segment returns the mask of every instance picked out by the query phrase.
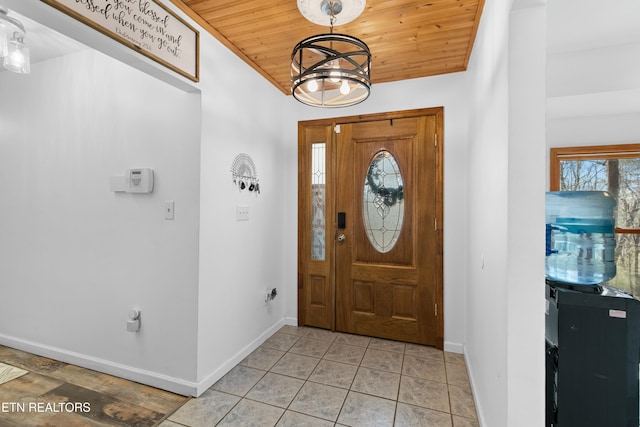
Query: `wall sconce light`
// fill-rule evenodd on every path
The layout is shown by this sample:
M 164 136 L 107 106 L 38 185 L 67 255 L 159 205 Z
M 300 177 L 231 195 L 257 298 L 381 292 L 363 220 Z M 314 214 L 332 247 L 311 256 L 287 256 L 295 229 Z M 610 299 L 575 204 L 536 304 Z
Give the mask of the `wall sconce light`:
M 10 71 L 21 74 L 26 74 L 30 73 L 30 64 L 29 47 L 23 42 L 26 36 L 26 32 L 23 24 L 16 19 L 8 16 L 8 10 L 5 6 L 0 6 L 0 58 L 2 58 L 2 63 L 3 67 Z

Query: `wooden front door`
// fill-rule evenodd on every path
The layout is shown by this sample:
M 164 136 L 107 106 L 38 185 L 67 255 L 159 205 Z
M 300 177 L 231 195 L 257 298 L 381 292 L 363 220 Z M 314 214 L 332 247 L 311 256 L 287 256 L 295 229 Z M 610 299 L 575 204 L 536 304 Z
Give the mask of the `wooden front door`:
M 300 148 L 299 271 L 299 323 L 345 332 L 443 347 L 442 293 L 442 148 L 437 139 L 442 127 L 442 109 L 430 109 L 337 119 L 331 122 L 301 122 Z M 321 147 L 325 150 L 324 178 L 320 180 L 312 164 L 318 165 L 319 150 L 314 157 L 308 152 Z

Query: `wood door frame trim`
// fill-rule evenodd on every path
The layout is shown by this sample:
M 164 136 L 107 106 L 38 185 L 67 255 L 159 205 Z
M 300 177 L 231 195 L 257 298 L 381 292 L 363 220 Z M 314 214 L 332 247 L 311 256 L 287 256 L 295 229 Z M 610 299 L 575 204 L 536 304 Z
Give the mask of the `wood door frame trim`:
M 360 123 L 372 121 L 377 121 L 393 119 L 408 118 L 432 115 L 436 115 L 438 119 L 442 118 L 444 111 L 444 107 L 433 107 L 429 108 L 409 110 L 403 110 L 381 113 L 375 113 L 363 115 L 356 115 L 314 120 L 298 121 L 298 127 L 299 131 L 302 127 L 311 126 L 316 126 L 333 125 L 353 123 Z M 438 129 L 439 133 L 443 131 L 442 129 Z M 443 124 L 438 121 L 438 125 Z
M 299 150 L 304 141 L 304 129 L 309 126 L 335 126 L 341 124 L 356 123 L 425 116 L 435 116 L 436 120 L 436 210 L 435 214 L 437 222 L 436 235 L 439 242 L 437 255 L 436 268 L 437 273 L 435 290 L 436 314 L 436 348 L 444 349 L 444 280 L 443 253 L 444 241 L 443 237 L 444 217 L 444 107 L 433 107 L 429 108 L 347 116 L 314 120 L 298 121 L 298 164 L 300 163 Z M 303 326 L 305 321 L 304 304 L 304 292 L 301 268 L 302 264 L 300 249 L 302 242 L 300 232 L 301 198 L 298 197 L 298 279 L 297 287 L 298 293 L 298 325 Z M 298 173 L 298 189 L 304 188 L 306 178 Z

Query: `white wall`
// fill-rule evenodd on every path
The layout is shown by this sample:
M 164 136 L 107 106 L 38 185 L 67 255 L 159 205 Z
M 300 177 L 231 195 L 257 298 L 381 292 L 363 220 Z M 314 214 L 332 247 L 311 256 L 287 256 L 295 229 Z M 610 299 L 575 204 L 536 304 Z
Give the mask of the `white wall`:
M 610 39 L 611 43 L 619 43 L 605 47 L 555 52 L 548 56 L 547 81 L 547 148 L 558 147 L 638 143 L 640 139 L 640 128 L 637 124 L 640 120 L 640 42 L 630 41 L 626 39 Z M 547 162 L 547 188 L 549 188 L 548 160 Z
M 544 330 L 543 305 L 544 298 L 542 252 L 543 207 L 544 181 L 544 37 L 544 1 L 501 1 L 486 3 L 469 70 L 472 81 L 468 151 L 468 197 L 467 296 L 468 301 L 466 355 L 481 425 L 494 426 L 536 426 L 543 424 L 544 408 L 544 351 L 542 346 Z
M 486 2 L 468 71 L 472 82 L 469 98 L 471 113 L 469 123 L 468 155 L 467 258 L 467 338 L 465 349 L 479 418 L 482 424 L 488 426 L 506 426 L 508 393 L 507 388 L 507 289 L 506 276 L 507 272 L 508 144 L 508 69 L 507 64 L 509 1 Z
M 508 239 L 507 298 L 508 404 L 507 425 L 538 426 L 544 424 L 545 356 L 542 344 L 545 330 L 544 267 L 543 249 L 545 244 L 543 232 L 545 180 L 545 84 L 546 48 L 545 39 L 546 17 L 546 0 L 526 0 L 515 2 L 510 15 L 509 58 L 509 161 L 508 184 Z
M 261 76 L 207 34 L 202 33 L 201 52 L 203 77 L 200 86 L 203 92 L 202 103 L 201 203 L 199 323 L 198 338 L 198 376 L 202 393 L 284 323 L 285 302 L 295 291 L 295 278 L 284 277 L 284 267 L 289 261 L 295 265 L 296 259 L 286 260 L 286 241 L 283 237 L 295 224 L 287 224 L 285 201 L 296 194 L 290 194 L 284 171 L 289 168 L 287 152 L 289 145 L 282 130 L 286 97 Z M 261 190 L 259 195 L 239 190 L 233 184 L 230 170 L 234 158 L 241 153 L 249 154 L 255 163 Z M 250 206 L 250 221 L 237 222 L 235 217 L 236 205 Z M 265 289 L 276 287 L 280 295 L 265 307 L 264 301 Z
M 0 312 L 0 342 L 165 387 L 171 384 L 181 391 L 196 379 L 195 361 L 197 313 L 194 309 L 198 297 L 199 145 L 199 95 L 183 92 L 95 51 L 89 50 L 32 65 L 31 75 L 0 72 L 0 121 L 0 192 L 3 208 L 0 217 L 0 278 L 3 306 Z M 155 186 L 153 194 L 123 194 L 109 191 L 110 176 L 123 175 L 126 168 L 147 167 L 155 169 Z M 127 311 L 135 305 L 142 309 L 142 330 L 137 334 L 126 332 Z M 175 200 L 176 220 L 163 220 L 163 201 Z
M 548 82 L 547 91 L 547 145 L 551 147 L 581 145 L 598 145 L 622 143 L 637 143 L 640 139 L 640 129 L 637 125 L 640 115 L 640 42 L 629 42 L 623 39 L 616 45 L 585 50 L 557 52 L 549 55 L 547 73 Z
M 66 31 L 88 44 L 181 88 L 201 91 L 201 157 L 199 281 L 197 303 L 189 309 L 197 315 L 197 370 L 195 385 L 198 393 L 215 380 L 280 324 L 286 315 L 292 323 L 297 315 L 297 224 L 297 120 L 440 106 L 445 106 L 444 156 L 445 170 L 444 278 L 445 346 L 448 350 L 461 352 L 466 339 L 466 301 L 465 276 L 466 252 L 459 249 L 466 246 L 467 178 L 467 116 L 468 76 L 461 73 L 389 84 L 375 85 L 371 98 L 357 107 L 328 111 L 302 106 L 290 97 L 284 97 L 253 71 L 223 48 L 205 32 L 201 32 L 201 82 L 196 84 L 165 76 L 154 64 L 144 58 L 132 57 L 130 52 L 111 40 L 91 34 L 71 20 L 39 4 L 29 11 L 61 31 Z M 241 152 L 248 152 L 256 162 L 263 192 L 259 197 L 238 192 L 231 184 L 229 168 L 234 156 Z M 262 305 L 262 293 L 265 287 L 282 286 L 280 296 L 268 308 Z M 250 205 L 252 220 L 246 223 L 235 222 L 234 211 L 237 204 Z M 173 345 L 172 337 L 168 335 L 166 346 Z M 11 7 L 22 6 L 16 1 Z M 180 128 L 192 128 L 191 123 Z
M 29 167 L 47 163 L 33 145 L 52 132 L 63 132 L 51 154 L 61 158 L 65 187 L 79 185 L 71 161 L 91 159 L 86 170 L 105 168 L 103 161 L 109 142 L 125 134 L 141 136 L 163 125 L 157 136 L 165 144 L 162 152 L 152 151 L 147 140 L 137 138 L 139 158 L 107 151 L 107 158 L 142 160 L 153 157 L 172 166 L 172 192 L 161 192 L 162 174 L 158 175 L 158 192 L 146 199 L 119 197 L 107 192 L 121 210 L 115 218 L 102 208 L 109 200 L 94 201 L 93 186 L 48 199 L 50 175 L 59 172 L 53 165 L 46 166 L 47 178 L 31 183 L 34 197 L 28 200 L 11 185 L 0 193 L 24 204 L 13 216 L 12 227 L 0 225 L 3 236 L 16 227 L 26 228 L 30 239 L 39 240 L 38 230 L 53 233 L 73 251 L 55 253 L 58 276 L 49 288 L 73 294 L 72 304 L 59 297 L 53 300 L 63 308 L 53 311 L 51 301 L 40 297 L 48 271 L 28 271 L 37 277 L 30 298 L 38 301 L 29 321 L 33 331 L 19 325 L 16 312 L 8 312 L 0 323 L 0 334 L 15 341 L 27 339 L 42 349 L 50 345 L 83 358 L 131 371 L 139 365 L 171 383 L 188 386 L 195 395 L 203 391 L 286 320 L 292 323 L 297 315 L 297 121 L 310 119 L 439 106 L 445 106 L 445 202 L 444 247 L 445 348 L 466 352 L 482 425 L 496 426 L 537 424 L 541 415 L 539 386 L 529 387 L 518 355 L 536 351 L 542 326 L 535 321 L 527 325 L 526 316 L 537 309 L 515 267 L 538 255 L 536 244 L 521 248 L 516 238 L 529 235 L 521 227 L 535 227 L 537 216 L 534 201 L 531 217 L 513 218 L 526 196 L 521 191 L 537 187 L 540 165 L 536 156 L 529 165 L 525 160 L 529 153 L 526 136 L 509 124 L 519 123 L 525 113 L 539 114 L 538 110 L 510 104 L 510 67 L 521 72 L 524 64 L 509 57 L 510 36 L 523 36 L 516 43 L 537 54 L 538 46 L 522 32 L 510 28 L 510 20 L 528 29 L 540 16 L 511 16 L 511 0 L 487 2 L 468 72 L 374 86 L 370 99 L 358 106 L 337 110 L 320 110 L 300 105 L 280 92 L 201 30 L 201 83 L 186 82 L 145 59 L 136 57 L 107 37 L 92 34 L 41 3 L 30 6 L 43 14 L 48 24 L 75 35 L 88 44 L 144 70 L 146 75 L 116 64 L 113 81 L 132 76 L 132 86 L 142 86 L 145 102 L 149 89 L 172 92 L 170 106 L 179 110 L 180 120 L 169 119 L 160 99 L 150 105 L 159 115 L 140 125 L 117 113 L 119 96 L 93 87 L 86 96 L 127 126 L 122 134 L 91 121 L 91 108 L 70 107 L 84 120 L 65 131 L 68 122 L 51 115 L 43 132 L 22 114 L 33 106 L 27 105 L 18 110 L 2 109 L 2 149 L 26 163 L 8 168 L 25 177 L 31 177 Z M 77 267 L 73 254 L 87 264 L 93 254 L 74 243 L 93 241 L 90 234 L 111 223 L 111 231 L 129 227 L 129 217 L 138 213 L 151 217 L 165 199 L 176 199 L 176 222 L 170 225 L 163 220 L 143 224 L 122 236 L 111 232 L 103 245 L 112 262 L 83 267 L 71 289 L 64 278 Z M 172 244 L 147 277 L 131 267 L 115 239 L 146 240 L 153 249 L 158 247 L 158 237 L 172 225 L 186 228 L 170 238 Z M 147 343 L 125 332 L 118 313 L 118 327 L 109 324 L 114 307 L 149 293 L 154 294 L 142 309 L 163 311 L 159 318 L 145 318 Z M 231 184 L 230 164 L 241 151 L 254 157 L 263 193 L 258 196 L 240 193 Z M 78 339 L 69 329 L 50 336 L 42 332 L 43 323 L 78 326 L 70 321 L 69 308 L 84 303 L 94 338 Z M 71 234 L 54 231 L 46 209 L 50 200 L 66 200 L 69 207 L 87 207 L 87 196 L 98 206 L 94 211 L 59 217 Z M 138 283 L 96 286 L 100 301 L 80 285 L 88 274 L 109 279 L 138 274 Z M 0 254 L 23 268 L 31 265 L 35 253 L 45 262 L 50 251 L 13 253 L 12 247 L 0 242 Z M 66 150 L 67 145 L 78 146 L 90 136 L 100 139 L 103 149 L 96 154 Z M 24 273 L 16 268 L 6 277 L 14 295 L 21 291 Z M 263 288 L 275 286 L 281 289 L 280 296 L 266 308 L 262 303 Z M 251 221 L 235 222 L 235 205 L 249 205 Z M 27 202 L 43 207 L 37 221 L 27 224 L 19 218 L 33 212 Z M 4 127 L 4 116 L 22 110 L 19 127 Z M 182 354 L 172 358 L 148 350 L 158 345 Z M 96 182 L 126 166 L 116 165 L 94 176 Z M 36 87 L 23 85 L 23 90 L 38 97 L 46 83 Z M 79 225 L 88 215 L 95 224 L 83 234 Z M 5 144 L 5 136 L 24 135 L 19 143 Z M 182 208 L 195 213 L 179 223 Z M 518 415 L 528 396 L 534 405 Z M 7 0 L 14 9 L 25 5 L 19 0 Z M 88 74 L 63 89 L 88 81 Z M 518 248 L 521 257 L 513 257 L 508 251 Z M 159 80 L 195 93 L 181 92 Z M 513 89 L 522 89 L 523 81 L 515 80 Z M 186 149 L 191 162 L 180 162 Z M 187 363 L 188 367 L 176 367 L 176 361 Z M 535 125 L 530 129 L 538 136 L 539 128 Z M 61 89 L 57 99 L 67 99 Z M 190 201 L 178 203 L 188 193 Z M 47 102 L 51 111 L 57 102 Z M 27 138 L 35 132 L 42 138 Z M 520 177 L 518 167 L 528 172 Z
M 336 109 L 321 109 L 301 104 L 291 97 L 287 97 L 286 139 L 289 143 L 287 163 L 291 166 L 285 170 L 288 185 L 286 207 L 283 211 L 287 213 L 286 260 L 287 281 L 291 286 L 288 295 L 286 313 L 293 318 L 297 316 L 297 250 L 297 121 L 433 107 L 444 107 L 444 320 L 445 349 L 461 353 L 465 339 L 465 325 L 466 303 L 464 266 L 466 262 L 466 253 L 460 249 L 465 247 L 467 230 L 465 218 L 467 193 L 466 188 L 467 171 L 466 167 L 467 111 L 466 103 L 467 99 L 468 80 L 466 73 L 455 73 L 445 75 L 377 85 L 373 84 L 370 97 L 364 102 L 355 106 Z
M 640 18 L 640 3 L 633 0 L 617 0 L 609 2 L 604 9 L 598 1 L 565 0 L 561 2 L 550 2 L 548 8 L 548 19 L 547 34 L 549 54 L 547 60 L 547 150 L 552 147 L 638 143 L 640 139 L 640 128 L 637 124 L 640 120 L 640 27 L 636 24 Z M 582 9 L 580 19 L 576 19 L 573 13 L 577 5 Z M 547 167 L 547 189 L 549 184 Z
M 638 101 L 640 32 L 635 24 L 640 16 L 640 6 L 636 1 L 620 0 L 603 9 L 598 1 L 548 2 L 541 0 L 519 0 L 486 3 L 469 70 L 472 88 L 468 150 L 469 179 L 468 188 L 467 342 L 465 348 L 481 424 L 491 426 L 542 426 L 544 416 L 543 287 L 542 229 L 545 191 L 548 187 L 548 150 L 549 146 L 604 144 L 636 142 L 640 136 L 637 124 L 640 112 Z M 575 16 L 576 6 L 582 9 L 580 17 Z M 630 25 L 614 24 L 622 21 L 634 23 Z M 548 56 L 546 42 L 552 47 Z
M 0 73 L 3 97 L 1 120 L 3 182 L 0 193 L 10 206 L 16 206 L 10 221 L 1 221 L 2 288 L 22 302 L 0 314 L 0 343 L 22 346 L 32 351 L 187 394 L 201 394 L 284 322 L 284 301 L 288 298 L 284 270 L 286 216 L 282 208 L 285 197 L 286 141 L 282 135 L 286 98 L 206 32 L 200 29 L 201 81 L 195 84 L 40 2 L 6 1 L 8 7 L 118 59 L 106 59 L 96 52 L 34 64 L 29 77 Z M 115 195 L 108 191 L 109 176 L 135 166 L 150 166 L 157 171 L 157 188 L 152 195 Z M 256 164 L 262 194 L 241 193 L 232 185 L 231 164 L 238 153 L 248 153 Z M 142 305 L 144 329 L 138 334 L 126 333 L 124 320 L 132 303 Z M 176 219 L 172 223 L 162 219 L 164 200 L 176 200 Z M 250 206 L 249 222 L 236 222 L 235 205 Z M 265 307 L 264 289 L 278 286 L 281 295 Z M 137 251 L 143 252 L 141 261 L 134 261 Z

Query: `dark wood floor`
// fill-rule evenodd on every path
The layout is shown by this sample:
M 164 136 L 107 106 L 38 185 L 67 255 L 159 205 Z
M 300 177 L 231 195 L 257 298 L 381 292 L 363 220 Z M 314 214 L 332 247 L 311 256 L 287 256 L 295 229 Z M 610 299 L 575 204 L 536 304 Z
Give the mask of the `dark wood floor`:
M 0 362 L 27 370 L 28 374 L 0 385 L 0 427 L 53 427 L 146 426 L 156 426 L 183 405 L 189 398 L 144 385 L 3 346 L 0 346 Z

